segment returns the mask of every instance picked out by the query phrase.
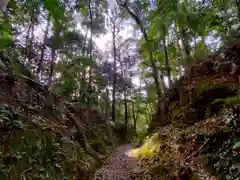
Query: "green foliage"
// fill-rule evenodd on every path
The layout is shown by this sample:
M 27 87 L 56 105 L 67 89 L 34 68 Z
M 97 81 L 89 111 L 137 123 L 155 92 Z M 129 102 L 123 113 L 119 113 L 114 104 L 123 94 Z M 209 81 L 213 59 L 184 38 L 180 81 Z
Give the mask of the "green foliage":
M 21 129 L 25 128 L 25 126 L 22 122 L 21 120 L 15 119 L 14 118 L 14 113 L 10 106 L 7 105 L 7 104 L 3 104 L 5 105 L 0 106 L 0 127 L 3 128 L 13 129 L 18 128 L 16 129 Z
M 215 171 L 219 178 L 229 180 L 234 180 L 238 178 L 240 172 L 238 166 L 239 153 L 233 153 L 232 151 L 235 144 L 234 142 L 235 137 L 234 136 L 230 136 L 226 134 L 224 134 L 220 137 L 213 136 L 211 143 L 211 146 L 215 147 L 214 149 L 210 147 L 209 146 L 207 151 L 208 153 L 207 158 L 208 156 L 208 165 Z
M 13 37 L 12 28 L 10 23 L 7 18 L 1 19 L 0 17 L 0 39 L 2 43 L 1 42 L 0 48 L 2 49 L 8 47 L 13 44 Z
M 198 96 L 208 91 L 215 90 L 213 89 L 218 89 L 227 88 L 228 86 L 224 84 L 220 83 L 215 83 L 217 84 L 209 82 L 202 81 L 204 82 L 199 83 L 197 87 L 195 88 L 196 90 L 196 95 Z
M 49 15 L 59 22 L 60 23 L 64 21 L 64 17 L 65 11 L 61 5 L 60 1 L 58 0 L 52 0 L 54 1 L 49 2 L 51 1 L 43 1 L 44 7 L 49 11 Z
M 125 4 L 130 11 L 135 14 L 134 18 L 139 25 L 145 36 L 136 41 L 136 47 L 140 46 L 140 60 L 139 65 L 144 81 L 144 89 L 137 89 L 127 82 L 133 77 L 124 78 L 122 74 L 117 77 L 119 89 L 117 93 L 117 122 L 111 126 L 95 126 L 91 132 L 86 133 L 92 147 L 98 152 L 103 153 L 115 142 L 122 141 L 118 136 L 126 135 L 125 127 L 127 127 L 129 137 L 135 135 L 133 129 L 134 119 L 137 123 L 135 131 L 140 135 L 144 134 L 148 128 L 157 105 L 156 95 L 167 92 L 165 79 L 169 70 L 171 78 L 179 76 L 182 68 L 187 68 L 196 62 L 198 58 L 203 58 L 213 48 L 208 39 L 220 39 L 219 45 L 236 38 L 239 34 L 240 9 L 234 1 L 164 1 L 156 0 L 152 1 L 134 0 Z M 110 99 L 99 101 L 100 95 L 112 82 L 112 76 L 120 71 L 117 66 L 117 72 L 113 72 L 112 66 L 107 67 L 103 62 L 109 59 L 99 50 L 94 38 L 105 32 L 105 15 L 109 10 L 107 1 L 95 0 L 90 1 L 84 0 L 71 1 L 49 0 L 26 0 L 21 4 L 16 1 L 11 1 L 8 8 L 0 16 L 0 49 L 5 51 L 28 67 L 33 74 L 39 74 L 39 82 L 45 83 L 51 89 L 65 100 L 74 101 L 82 107 L 98 107 L 103 105 L 99 102 L 109 103 Z M 82 177 L 92 170 L 96 162 L 76 142 L 67 137 L 56 137 L 54 133 L 42 131 L 40 127 L 36 128 L 29 124 L 23 123 L 22 119 L 6 106 L 0 109 L 0 126 L 4 132 L 2 138 L 4 142 L 1 146 L 1 159 L 2 165 L 0 177 L 11 179 L 20 179 L 20 174 L 31 166 L 33 168 L 22 175 L 32 179 L 70 179 Z M 198 85 L 192 93 L 185 99 L 190 99 L 192 106 L 198 103 L 203 111 L 208 108 L 205 112 L 205 117 L 211 117 L 212 113 L 209 104 L 213 105 L 220 104 L 225 109 L 222 116 L 227 123 L 237 126 L 237 114 L 229 108 L 240 103 L 239 96 L 216 100 L 214 92 L 229 88 L 225 85 L 203 82 Z M 181 126 L 186 119 L 186 114 L 192 110 L 190 105 L 186 104 L 181 105 L 169 106 L 169 120 Z M 127 83 L 127 99 L 128 121 L 125 125 L 124 112 L 122 100 L 122 89 Z M 119 57 L 129 56 L 133 51 L 129 47 L 123 54 L 118 46 Z M 161 92 L 156 93 L 156 85 L 153 80 L 154 75 L 160 82 Z M 17 73 L 21 72 L 19 64 L 13 64 L 13 72 Z M 126 18 L 126 13 L 118 8 L 121 18 Z M 159 166 L 152 167 L 152 170 L 162 170 L 162 166 L 159 162 Z M 107 103 L 105 112 L 108 119 L 109 107 Z M 139 59 L 138 50 L 133 59 Z M 133 108 L 129 105 L 134 101 Z M 49 21 L 49 27 L 44 27 Z M 5 163 L 10 159 L 10 164 Z M 4 135 L 8 136 L 7 141 Z M 85 35 L 81 33 L 87 31 Z M 149 151 L 146 147 L 144 151 Z M 104 73 L 103 68 L 107 69 Z M 93 37 L 93 41 L 89 37 Z
M 65 135 L 58 135 L 51 131 L 44 130 L 36 125 L 34 125 L 30 122 L 23 121 L 23 123 L 19 119 L 15 120 L 21 122 L 24 128 L 19 130 L 19 126 L 14 126 L 16 129 L 11 129 L 15 122 L 16 121 L 12 121 L 12 127 L 9 126 L 12 110 L 13 110 L 11 106 L 5 106 L 0 110 L 1 124 L 1 128 L 11 131 L 11 133 L 7 133 L 1 136 L 0 155 L 0 176 L 4 179 L 19 179 L 22 177 L 29 179 L 40 179 L 38 180 L 47 179 L 91 179 L 92 174 L 99 165 L 97 161 L 90 155 L 86 153 L 85 149 L 76 141 L 71 140 L 69 136 Z M 108 125 L 103 125 L 101 126 L 97 125 L 93 127 L 87 135 L 87 137 L 91 145 L 97 152 L 108 155 L 108 153 L 112 151 L 112 148 L 122 142 L 121 134 L 117 134 L 118 125 L 108 126 L 112 131 L 111 135 L 106 129 Z M 110 141 L 111 137 L 113 141 Z
M 233 149 L 239 149 L 240 147 L 240 141 L 238 142 L 236 142 L 233 147 Z
M 240 97 L 238 94 L 237 96 L 224 98 L 225 99 L 216 99 L 212 102 L 213 106 L 215 104 L 223 104 L 225 106 L 231 106 L 236 105 L 240 103 Z
M 7 179 L 16 179 L 20 178 L 21 173 L 26 169 L 33 167 L 24 175 L 28 178 L 45 179 L 45 178 L 58 179 L 62 179 L 66 177 L 71 179 L 75 177 L 79 177 L 81 172 L 86 172 L 87 164 L 83 163 L 81 169 L 78 169 L 78 162 L 79 160 L 83 161 L 83 157 L 80 156 L 80 148 L 75 144 L 68 147 L 63 148 L 62 146 L 54 136 L 53 134 L 34 129 L 28 129 L 21 133 L 14 132 L 9 138 L 9 143 L 10 151 L 6 151 L 4 144 L 1 147 L 2 156 L 1 157 L 2 161 L 1 162 L 3 169 L 9 169 L 9 171 L 1 172 L 1 177 L 5 177 Z M 10 158 L 10 162 L 5 161 Z M 77 155 L 74 158 L 74 154 Z M 69 169 L 70 166 L 73 169 Z

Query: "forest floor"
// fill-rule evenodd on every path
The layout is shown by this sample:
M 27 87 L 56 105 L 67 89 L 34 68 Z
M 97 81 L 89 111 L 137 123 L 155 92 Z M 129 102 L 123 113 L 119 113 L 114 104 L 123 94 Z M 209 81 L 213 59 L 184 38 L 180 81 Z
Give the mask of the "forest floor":
M 144 170 L 140 168 L 140 160 L 136 158 L 133 157 L 130 151 L 130 150 L 134 148 L 134 144 L 128 144 L 118 147 L 117 149 L 109 158 L 104 166 L 95 173 L 94 180 L 140 180 L 147 179 L 145 180 L 151 179 L 149 175 L 140 173 Z
M 210 173 L 208 168 L 206 168 L 204 164 L 205 160 L 203 156 L 198 153 L 203 149 L 204 146 L 196 143 L 197 137 L 193 138 L 190 127 L 183 130 L 175 129 L 171 126 L 168 126 L 158 130 L 150 136 L 146 137 L 140 146 L 134 143 L 125 145 L 119 147 L 110 155 L 106 162 L 95 174 L 93 180 L 146 180 L 164 179 L 185 180 L 189 179 L 196 180 L 217 180 L 217 178 Z M 209 123 L 213 121 L 211 118 L 200 123 L 208 124 L 207 128 L 210 127 Z M 187 139 L 182 144 L 180 140 L 183 136 Z M 202 132 L 205 128 L 202 127 L 197 129 Z M 209 140 L 205 141 L 205 146 Z M 209 128 L 207 132 L 210 132 Z

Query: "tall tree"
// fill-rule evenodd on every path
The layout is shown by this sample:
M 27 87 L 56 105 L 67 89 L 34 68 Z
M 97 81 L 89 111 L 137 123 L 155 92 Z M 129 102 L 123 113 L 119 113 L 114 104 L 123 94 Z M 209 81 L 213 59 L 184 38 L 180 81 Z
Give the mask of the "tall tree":
M 116 121 L 116 90 L 117 74 L 116 76 L 117 68 L 117 57 L 116 42 L 116 38 L 118 35 L 120 31 L 121 22 L 121 18 L 119 14 L 119 9 L 115 6 L 114 8 L 109 10 L 108 17 L 108 27 L 112 35 L 112 48 L 113 66 L 113 77 L 112 88 L 113 86 L 112 95 L 112 121 Z
M 138 15 L 134 13 L 135 12 L 131 10 L 129 6 L 129 2 L 130 1 L 126 0 L 122 3 L 118 0 L 117 1 L 118 5 L 122 7 L 126 10 L 136 23 L 139 27 L 143 35 L 144 39 L 146 42 L 146 47 L 148 48 L 148 52 L 149 58 L 153 71 L 153 76 L 156 88 L 157 97 L 160 99 L 162 95 L 160 87 L 160 85 L 158 77 L 158 72 L 157 67 L 153 58 L 153 55 L 152 44 L 151 44 L 147 34 L 145 26 Z

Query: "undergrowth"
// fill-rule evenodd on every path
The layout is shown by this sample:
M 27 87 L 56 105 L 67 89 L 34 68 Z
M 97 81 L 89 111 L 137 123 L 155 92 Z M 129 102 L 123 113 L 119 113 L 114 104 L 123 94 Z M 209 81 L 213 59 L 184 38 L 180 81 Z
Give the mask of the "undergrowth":
M 0 107 L 1 144 L 0 145 L 0 175 L 1 179 L 11 180 L 22 179 L 32 179 L 41 180 L 45 179 L 58 180 L 62 179 L 63 180 L 82 179 L 84 180 L 91 179 L 93 172 L 101 165 L 90 155 L 84 149 L 78 142 L 71 139 L 71 137 L 57 134 L 50 130 L 43 130 L 42 126 L 37 126 L 15 114 L 15 108 L 5 105 Z M 107 125 L 100 127 L 95 127 L 93 133 L 89 134 L 88 138 L 91 145 L 96 151 L 104 155 L 108 155 L 112 149 L 122 141 L 120 136 L 113 130 L 114 126 L 109 129 L 112 132 L 111 137 L 106 128 Z

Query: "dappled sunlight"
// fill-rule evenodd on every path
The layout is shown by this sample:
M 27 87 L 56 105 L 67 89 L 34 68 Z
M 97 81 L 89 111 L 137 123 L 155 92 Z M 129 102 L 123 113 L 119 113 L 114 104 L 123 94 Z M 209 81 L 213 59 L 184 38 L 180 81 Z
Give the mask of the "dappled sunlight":
M 157 155 L 160 149 L 159 148 L 159 135 L 157 132 L 150 137 L 146 138 L 146 139 L 141 147 L 137 148 L 133 148 L 128 151 L 125 153 L 128 157 L 139 158 L 145 157 L 147 158 L 152 156 Z
M 125 155 L 129 157 L 136 158 L 137 158 L 137 153 L 139 152 L 140 148 L 135 148 L 137 149 L 134 148 L 132 149 L 131 149 L 125 152 Z

